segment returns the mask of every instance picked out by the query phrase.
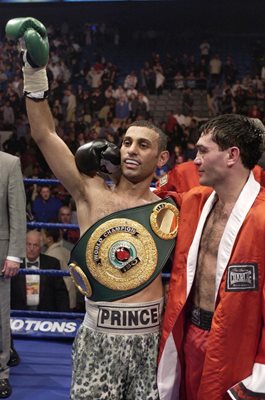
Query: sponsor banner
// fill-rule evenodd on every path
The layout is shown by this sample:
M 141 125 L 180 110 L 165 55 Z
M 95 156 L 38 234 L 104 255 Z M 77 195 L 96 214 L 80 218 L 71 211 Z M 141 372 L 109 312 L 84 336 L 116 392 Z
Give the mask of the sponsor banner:
M 71 338 L 75 338 L 77 331 L 79 327 L 82 322 L 82 319 L 65 319 L 39 318 L 17 317 L 11 317 L 10 321 L 11 331 L 14 336 L 26 336 L 42 338 L 58 338 L 62 339 Z

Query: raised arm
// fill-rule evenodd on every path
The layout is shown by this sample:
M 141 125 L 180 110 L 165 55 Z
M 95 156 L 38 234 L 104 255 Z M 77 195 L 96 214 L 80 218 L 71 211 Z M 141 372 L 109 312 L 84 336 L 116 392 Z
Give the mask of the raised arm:
M 42 152 L 48 164 L 56 177 L 59 179 L 75 200 L 80 200 L 85 199 L 86 203 L 92 201 L 93 197 L 93 188 L 101 189 L 105 188 L 103 179 L 98 176 L 102 174 L 105 179 L 107 175 L 116 178 L 119 176 L 120 166 L 120 153 L 118 147 L 104 140 L 96 140 L 80 147 L 74 156 L 63 140 L 56 134 L 54 120 L 47 100 L 48 94 L 48 82 L 46 70 L 46 66 L 48 61 L 49 47 L 46 29 L 44 25 L 39 21 L 31 17 L 25 18 L 14 18 L 7 22 L 6 29 L 7 38 L 19 41 L 22 52 L 23 64 L 24 92 L 26 99 L 26 104 L 27 112 L 31 129 L 31 135 Z
M 36 101 L 26 97 L 26 105 L 28 117 L 31 129 L 31 135 L 42 152 L 47 162 L 54 174 L 71 194 L 75 198 L 79 195 L 82 188 L 82 176 L 78 170 L 75 163 L 75 158 L 63 140 L 56 134 L 54 122 L 47 100 Z
M 114 181 L 119 178 L 120 168 L 120 152 L 117 146 L 104 140 L 95 140 L 79 147 L 74 157 L 68 147 L 56 133 L 54 122 L 47 100 L 36 101 L 26 97 L 26 105 L 32 136 L 44 155 L 47 162 L 55 175 L 72 195 L 76 199 L 79 194 L 82 194 L 84 180 L 87 186 L 94 187 L 104 183 L 97 173 L 104 178 L 110 178 Z
M 56 134 L 54 121 L 46 98 L 48 97 L 48 81 L 46 71 L 46 67 L 49 55 L 49 46 L 47 34 L 45 26 L 35 18 L 28 17 L 26 18 L 16 18 L 9 20 L 6 26 L 6 38 L 18 41 L 21 52 L 23 61 L 24 93 L 26 97 L 26 105 L 32 136 L 35 141 L 41 150 L 51 169 L 55 175 L 72 195 L 76 199 L 82 189 L 82 176 L 76 166 L 74 157 L 70 150 L 60 137 Z

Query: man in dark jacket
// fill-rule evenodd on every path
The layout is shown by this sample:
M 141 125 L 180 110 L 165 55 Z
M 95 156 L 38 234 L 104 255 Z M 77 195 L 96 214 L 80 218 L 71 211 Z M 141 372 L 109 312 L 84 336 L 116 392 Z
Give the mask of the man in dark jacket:
M 12 279 L 11 286 L 11 308 L 14 309 L 34 310 L 43 311 L 58 311 L 62 312 L 69 311 L 69 302 L 68 293 L 63 278 L 59 276 L 39 275 L 25 275 L 20 274 Z M 27 232 L 26 245 L 26 251 L 27 255 L 20 268 L 51 269 L 60 270 L 60 263 L 58 259 L 41 253 L 41 234 L 36 230 Z

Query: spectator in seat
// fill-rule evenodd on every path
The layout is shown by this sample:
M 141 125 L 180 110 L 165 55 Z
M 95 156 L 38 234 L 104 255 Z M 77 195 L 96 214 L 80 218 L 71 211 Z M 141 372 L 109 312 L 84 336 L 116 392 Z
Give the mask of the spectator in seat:
M 71 250 L 73 246 L 78 240 L 80 235 L 79 234 L 79 230 L 77 229 L 61 229 L 61 237 L 63 241 L 63 246 Z M 72 212 L 70 207 L 68 206 L 62 206 L 59 211 L 58 217 L 58 221 L 61 223 L 66 224 L 72 224 Z
M 62 246 L 60 239 L 60 230 L 55 228 L 56 229 L 43 229 L 42 234 L 43 244 L 47 247 L 45 254 L 57 258 L 59 261 L 61 270 L 65 270 L 68 271 L 68 266 L 67 264 L 70 258 L 70 251 Z M 70 276 L 65 276 L 63 277 L 69 296 L 69 300 L 70 310 L 74 310 L 76 306 L 76 289 L 73 281 Z
M 58 219 L 58 214 L 59 210 L 62 205 L 61 201 L 55 197 L 52 196 L 49 186 L 42 186 L 40 189 L 39 194 L 36 198 L 32 203 L 32 213 L 36 221 L 47 222 L 53 221 Z
M 67 290 L 63 278 L 59 276 L 41 275 L 29 275 L 19 274 L 11 279 L 11 308 L 14 309 L 30 310 L 47 311 L 64 312 L 69 311 L 69 299 Z M 27 233 L 26 240 L 26 258 L 24 258 L 21 264 L 21 269 L 60 270 L 60 263 L 58 259 L 45 254 L 41 253 L 41 233 L 35 229 Z

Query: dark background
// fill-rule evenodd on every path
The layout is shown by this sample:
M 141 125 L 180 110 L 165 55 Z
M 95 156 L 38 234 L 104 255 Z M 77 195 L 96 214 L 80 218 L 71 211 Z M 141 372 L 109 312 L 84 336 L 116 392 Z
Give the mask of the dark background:
M 94 21 L 118 24 L 123 29 L 128 30 L 137 28 L 142 29 L 165 29 L 183 35 L 191 35 L 238 34 L 265 34 L 264 22 L 265 10 L 265 0 L 243 0 L 239 1 L 235 0 L 202 0 L 150 1 L 121 1 L 111 2 L 107 1 L 81 2 L 46 2 L 39 3 L 33 2 L 7 3 L 2 0 L 0 4 L 0 20 L 2 31 L 5 24 L 9 18 L 31 16 L 41 19 L 45 23 L 58 23 L 64 20 L 69 23 L 75 24 Z

